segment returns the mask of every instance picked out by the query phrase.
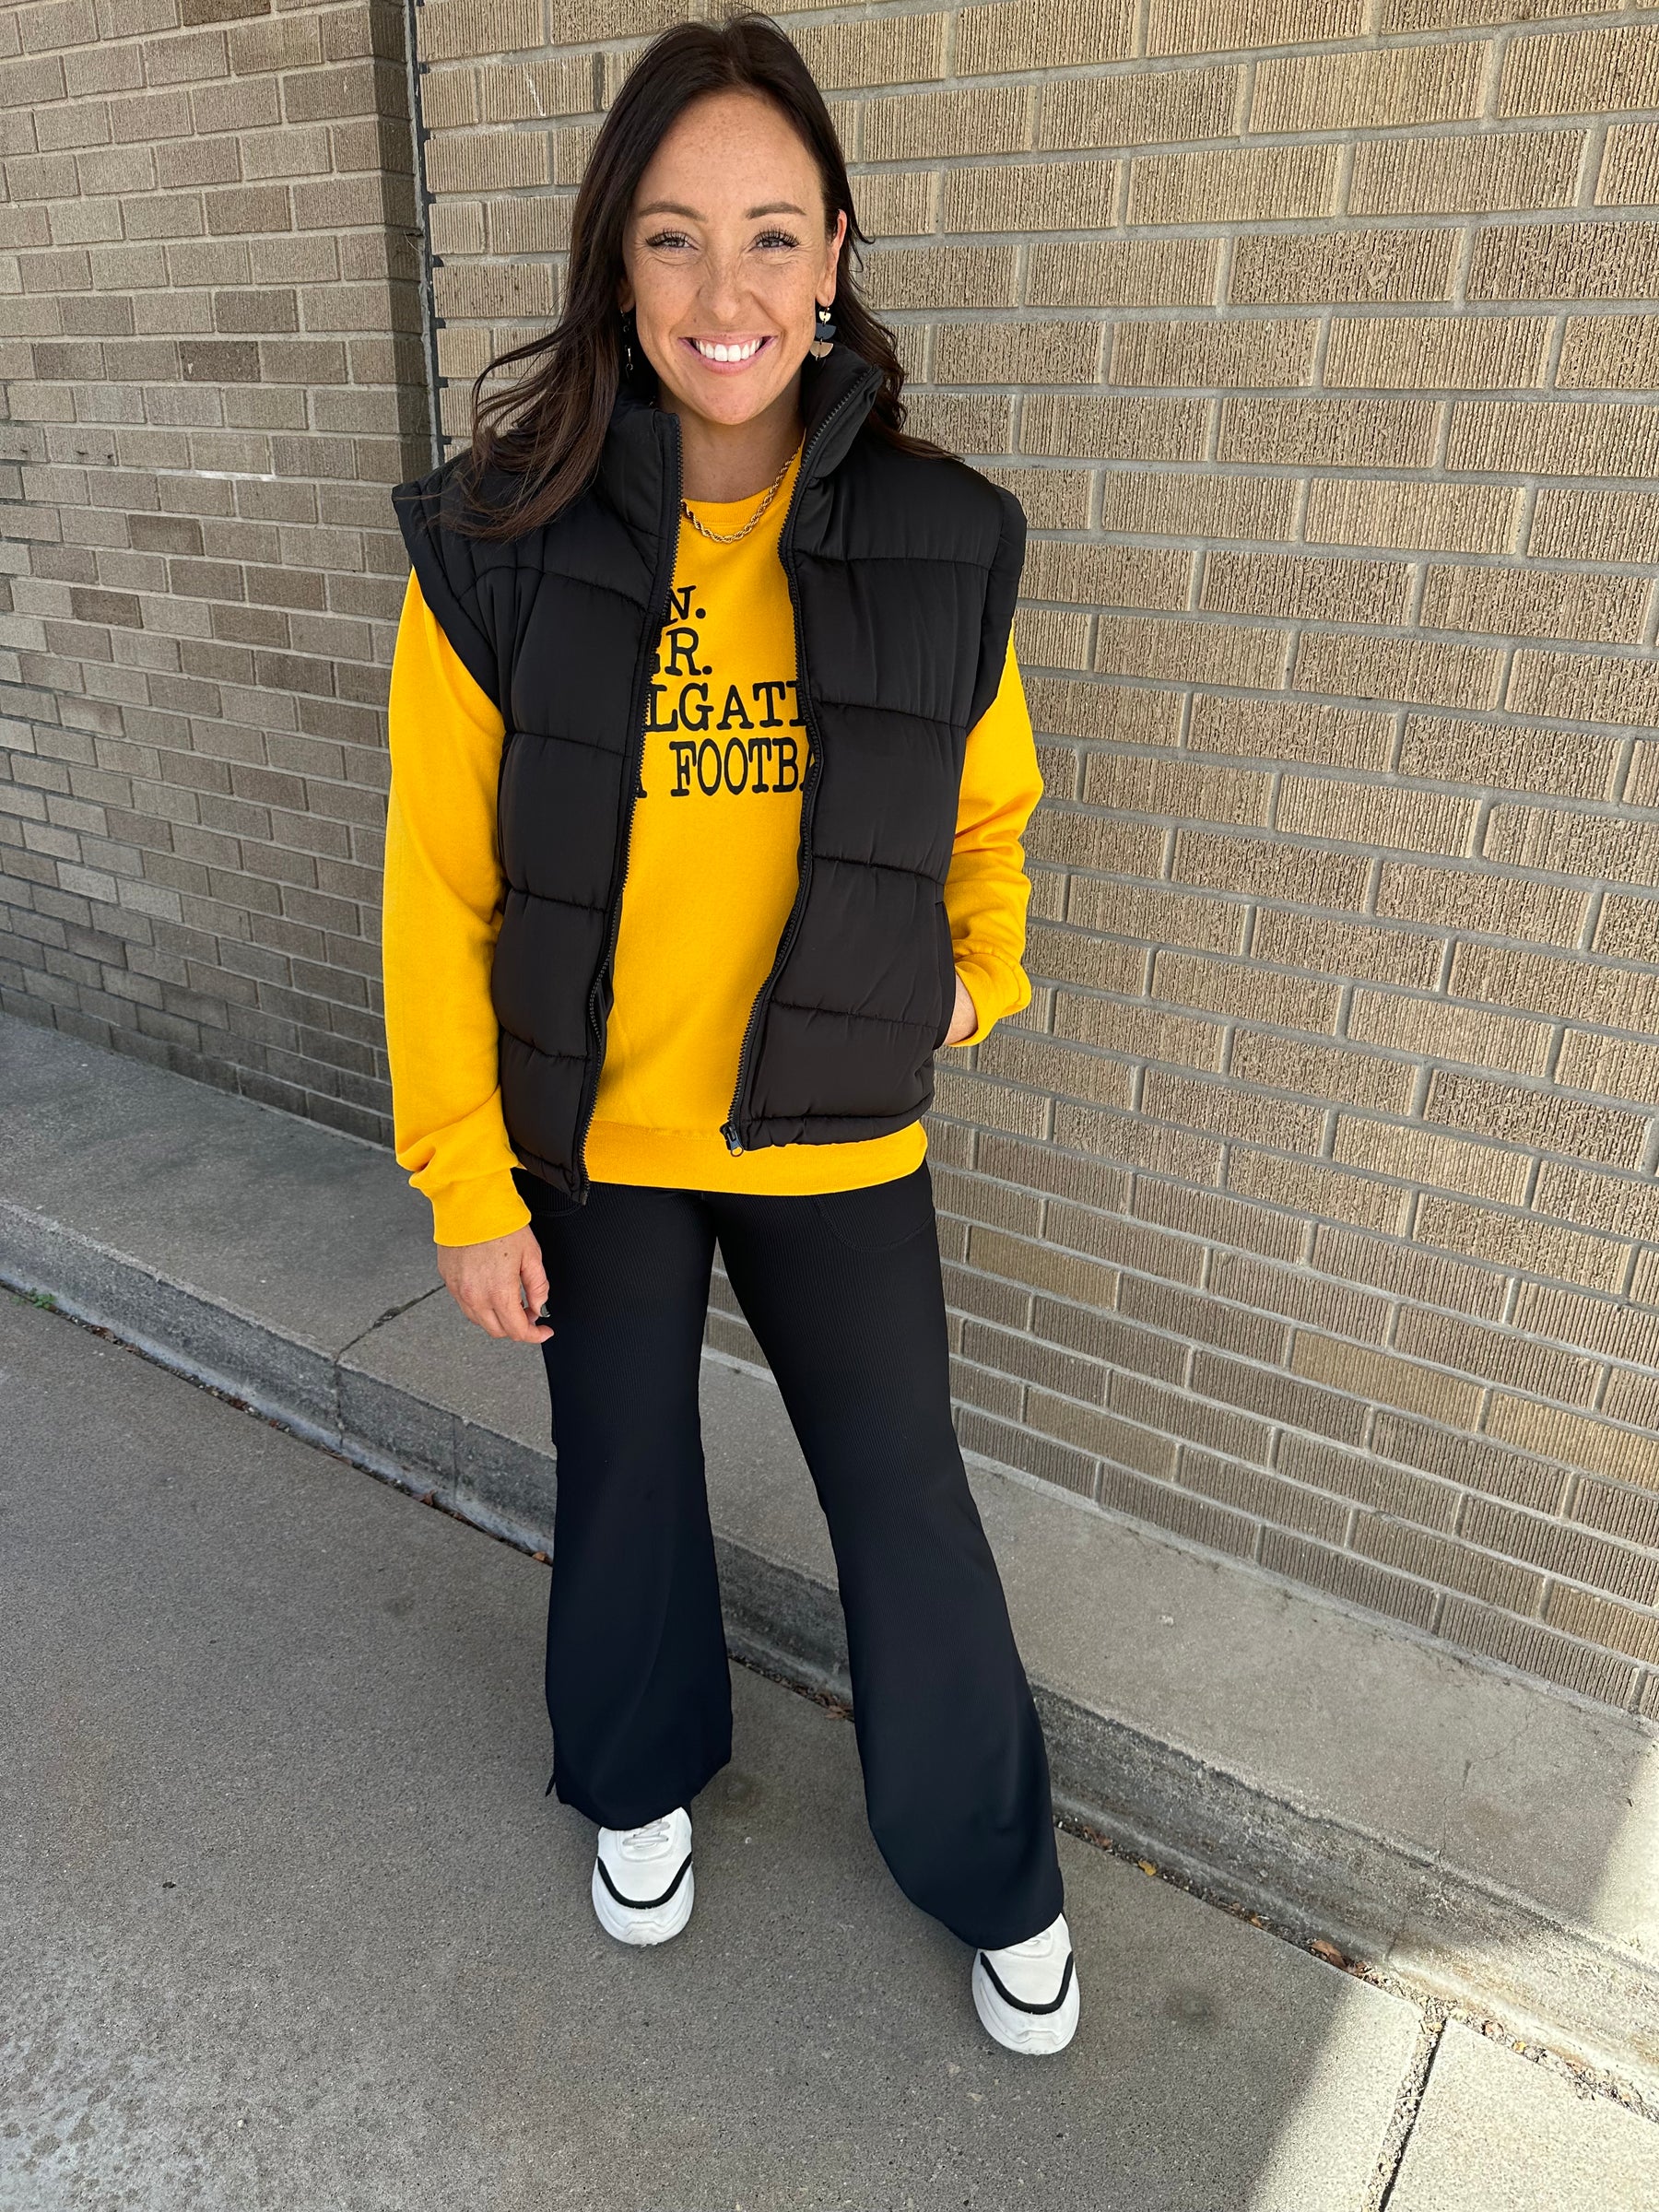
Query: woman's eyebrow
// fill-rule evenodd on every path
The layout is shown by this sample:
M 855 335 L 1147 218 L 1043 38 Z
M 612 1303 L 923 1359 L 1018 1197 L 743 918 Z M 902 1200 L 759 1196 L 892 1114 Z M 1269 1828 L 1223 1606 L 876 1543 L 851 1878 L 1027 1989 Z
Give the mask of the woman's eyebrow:
M 634 211 L 638 219 L 663 214 L 674 215 L 699 221 L 707 219 L 700 212 L 680 204 L 659 199 Z M 769 215 L 791 214 L 805 218 L 806 210 L 793 203 L 778 202 L 754 207 L 747 211 L 745 219 L 753 220 Z

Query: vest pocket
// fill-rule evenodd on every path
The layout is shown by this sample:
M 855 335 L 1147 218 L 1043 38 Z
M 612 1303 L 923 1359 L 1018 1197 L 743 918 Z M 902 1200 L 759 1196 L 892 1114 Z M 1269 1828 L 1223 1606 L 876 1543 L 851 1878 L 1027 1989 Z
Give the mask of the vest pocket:
M 957 977 L 954 958 L 954 946 L 948 915 L 942 894 L 935 899 L 935 918 L 939 948 L 940 983 L 944 1009 L 938 1021 L 932 1049 L 935 1052 L 944 1046 L 946 1039 L 954 1018 Z

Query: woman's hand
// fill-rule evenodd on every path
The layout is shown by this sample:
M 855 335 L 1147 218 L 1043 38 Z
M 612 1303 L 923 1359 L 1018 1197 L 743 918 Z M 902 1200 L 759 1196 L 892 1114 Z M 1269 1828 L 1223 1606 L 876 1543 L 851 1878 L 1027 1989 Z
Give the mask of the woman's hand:
M 971 995 L 958 972 L 956 979 L 956 1005 L 951 1025 L 944 1041 L 947 1046 L 956 1043 L 970 1035 L 978 1026 L 978 1015 Z
M 437 1246 L 439 1274 L 466 1317 L 492 1335 L 541 1345 L 553 1334 L 551 1326 L 535 1321 L 547 1298 L 548 1285 L 538 1241 L 529 1224 L 508 1235 L 464 1246 Z

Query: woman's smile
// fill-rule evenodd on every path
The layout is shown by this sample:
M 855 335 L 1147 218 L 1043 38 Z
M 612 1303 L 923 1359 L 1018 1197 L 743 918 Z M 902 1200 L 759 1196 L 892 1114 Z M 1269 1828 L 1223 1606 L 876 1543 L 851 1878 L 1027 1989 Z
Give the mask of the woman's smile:
M 771 334 L 759 335 L 690 336 L 680 341 L 705 367 L 720 373 L 730 374 L 746 369 L 775 343 Z

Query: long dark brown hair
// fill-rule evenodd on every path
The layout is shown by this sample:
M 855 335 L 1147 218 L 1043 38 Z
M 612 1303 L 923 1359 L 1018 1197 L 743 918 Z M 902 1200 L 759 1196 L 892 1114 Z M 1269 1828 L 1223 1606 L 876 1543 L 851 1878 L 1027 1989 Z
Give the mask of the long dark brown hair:
M 598 132 L 575 202 L 564 312 L 552 331 L 495 357 L 473 381 L 471 444 L 461 471 L 472 492 L 468 510 L 453 523 L 462 535 L 499 541 L 535 528 L 577 498 L 594 477 L 622 378 L 622 326 L 618 301 L 625 229 L 639 182 L 665 135 L 688 104 L 707 94 L 734 89 L 753 91 L 774 102 L 817 159 L 830 229 L 840 210 L 848 218 L 835 298 L 836 342 L 881 371 L 870 419 L 877 431 L 904 450 L 936 454 L 944 449 L 905 432 L 904 372 L 891 334 L 861 301 L 851 260 L 853 242 L 868 243 L 856 218 L 844 157 L 824 98 L 797 50 L 768 16 L 746 11 L 719 25 L 687 22 L 665 31 L 641 53 Z M 480 388 L 496 370 L 540 359 L 540 368 L 486 397 Z M 635 389 L 654 387 L 654 375 L 636 347 Z

